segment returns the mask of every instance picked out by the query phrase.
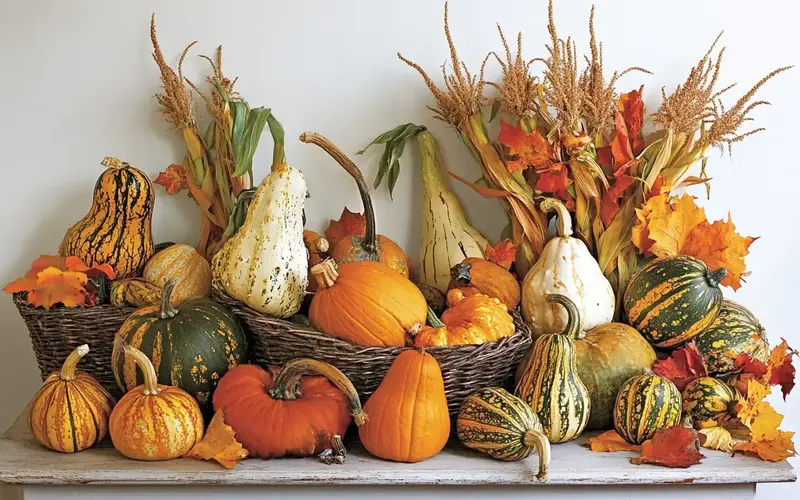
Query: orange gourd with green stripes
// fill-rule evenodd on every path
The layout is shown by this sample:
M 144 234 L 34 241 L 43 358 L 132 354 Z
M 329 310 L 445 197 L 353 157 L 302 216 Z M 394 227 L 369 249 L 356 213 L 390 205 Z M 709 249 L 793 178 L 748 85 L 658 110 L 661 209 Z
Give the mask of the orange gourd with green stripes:
M 75 349 L 66 359 L 61 369 L 50 374 L 31 402 L 28 417 L 28 425 L 31 433 L 38 442 L 52 450 L 69 453 L 79 451 L 93 446 L 106 436 L 108 429 L 108 418 L 114 403 L 112 396 L 92 377 L 84 372 L 76 371 L 76 366 L 82 357 L 89 352 L 89 346 L 84 344 Z
M 752 359 L 766 362 L 769 355 L 769 349 L 766 334 L 764 329 L 756 317 L 747 309 L 741 305 L 731 300 L 723 300 L 719 314 L 712 324 L 698 335 L 694 340 L 699 351 L 703 358 L 710 376 L 722 376 L 736 372 L 735 360 L 742 352 Z
M 735 389 L 726 383 L 713 377 L 702 377 L 687 384 L 682 393 L 682 408 L 684 413 L 697 421 L 717 418 L 731 411 L 737 399 L 737 395 Z
M 659 348 L 674 347 L 692 339 L 710 325 L 716 318 L 721 308 L 722 296 L 719 284 L 726 274 L 725 268 L 712 271 L 700 260 L 689 256 L 676 256 L 656 259 L 647 264 L 634 275 L 624 294 L 624 306 L 629 324 L 635 328 L 653 345 Z
M 633 377 L 624 383 L 617 395 L 614 410 L 614 429 L 627 441 L 634 444 L 640 444 L 654 436 L 656 432 L 679 424 L 681 417 L 681 394 L 675 385 L 668 379 L 655 375 L 648 374 Z
M 154 244 L 152 236 L 151 221 L 154 202 L 154 192 L 149 178 L 141 171 L 115 158 L 106 157 L 101 164 L 108 167 L 100 176 L 95 185 L 92 205 L 88 214 L 71 227 L 66 233 L 59 248 L 59 256 L 77 256 L 89 266 L 105 263 L 113 268 L 118 279 L 140 276 L 146 263 L 154 253 Z

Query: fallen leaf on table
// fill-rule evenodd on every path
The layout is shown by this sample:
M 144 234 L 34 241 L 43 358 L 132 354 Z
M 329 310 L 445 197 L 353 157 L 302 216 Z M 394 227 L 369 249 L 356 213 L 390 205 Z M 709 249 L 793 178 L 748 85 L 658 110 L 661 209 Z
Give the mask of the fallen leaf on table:
M 542 169 L 548 169 L 554 162 L 555 154 L 551 145 L 539 131 L 535 130 L 528 133 L 501 120 L 501 129 L 497 140 L 509 149 L 509 156 L 506 162 L 507 167 L 510 172 L 522 171 L 531 166 L 538 171 Z
M 642 446 L 629 443 L 614 430 L 610 430 L 588 439 L 583 445 L 590 447 L 591 451 L 596 452 L 636 451 L 641 451 Z
M 154 182 L 165 187 L 168 194 L 172 195 L 188 188 L 183 165 L 177 164 L 173 164 L 168 166 L 166 171 L 160 172 Z
M 722 427 L 711 427 L 698 430 L 698 433 L 701 446 L 710 449 L 728 452 L 732 451 L 733 439 L 729 431 Z
M 493 247 L 487 244 L 487 246 L 484 253 L 487 260 L 494 263 L 507 270 L 509 270 L 512 264 L 514 263 L 518 246 L 517 244 L 512 243 L 510 239 L 506 238 Z
M 782 343 L 771 350 L 767 363 L 767 375 L 769 384 L 774 385 L 780 385 L 784 400 L 794 387 L 795 383 L 794 381 L 796 372 L 792 362 L 793 358 L 798 355 L 797 351 L 792 349 L 783 338 Z
M 675 468 L 687 468 L 692 465 L 699 463 L 705 456 L 699 452 L 699 439 L 696 431 L 682 426 L 675 426 L 657 432 L 653 438 L 644 442 L 642 446 L 642 456 L 631 459 L 631 463 L 638 465 L 643 464 L 649 464 Z
M 63 271 L 54 267 L 50 267 L 38 273 L 36 287 L 28 292 L 28 303 L 34 306 L 39 306 L 49 309 L 57 303 L 61 303 L 66 307 L 75 307 L 84 303 L 86 290 L 85 286 L 88 279 L 84 273 L 69 271 Z
M 689 382 L 696 379 L 707 375 L 707 369 L 702 357 L 694 342 L 689 342 L 683 347 L 674 351 L 670 357 L 657 361 L 651 370 L 657 375 L 665 377 L 674 383 L 678 389 L 682 391 Z
M 214 415 L 202 440 L 196 444 L 184 457 L 205 460 L 215 460 L 227 469 L 232 469 L 242 460 L 248 457 L 249 453 L 235 438 L 233 429 L 224 422 L 223 410 L 217 410 Z
M 338 243 L 349 236 L 365 236 L 366 230 L 366 220 L 363 214 L 352 212 L 345 206 L 339 220 L 330 220 L 329 226 L 325 231 L 325 235 L 329 242 L 331 251 L 335 248 Z

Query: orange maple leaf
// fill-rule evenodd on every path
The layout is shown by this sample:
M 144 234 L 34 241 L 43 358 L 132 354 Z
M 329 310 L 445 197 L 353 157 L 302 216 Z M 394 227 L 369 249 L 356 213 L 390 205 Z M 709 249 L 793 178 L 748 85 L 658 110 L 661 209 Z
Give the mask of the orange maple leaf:
M 539 174 L 539 178 L 534 188 L 545 193 L 551 193 L 556 195 L 564 202 L 569 210 L 574 210 L 574 199 L 568 190 L 569 186 L 574 182 L 568 177 L 568 170 L 563 162 L 551 165 L 550 170 Z
M 331 250 L 334 249 L 339 242 L 350 236 L 365 236 L 366 230 L 366 218 L 360 213 L 351 212 L 346 206 L 338 220 L 330 220 L 329 226 L 325 231 L 325 235 L 329 242 Z
M 590 447 L 591 451 L 596 452 L 636 451 L 641 451 L 642 446 L 629 443 L 614 430 L 609 430 L 599 435 L 589 438 L 583 445 Z
M 681 426 L 675 426 L 657 432 L 652 439 L 645 441 L 642 445 L 642 453 L 641 457 L 631 459 L 632 464 L 650 464 L 676 468 L 687 468 L 692 465 L 699 463 L 705 456 L 699 452 L 699 441 L 697 431 Z
M 34 306 L 40 306 L 48 310 L 55 304 L 60 303 L 67 307 L 75 307 L 84 303 L 86 294 L 85 286 L 88 280 L 86 274 L 80 272 L 64 271 L 54 267 L 50 267 L 37 274 L 37 282 L 36 287 L 28 292 L 28 303 Z
M 792 362 L 794 357 L 798 355 L 798 351 L 792 349 L 783 338 L 782 343 L 772 349 L 766 365 L 768 370 L 765 376 L 766 380 L 772 385 L 780 385 L 784 400 L 791 391 L 795 384 L 794 380 L 796 371 Z
M 116 277 L 113 268 L 107 264 L 95 264 L 91 267 L 87 266 L 80 258 L 74 256 L 66 257 L 63 270 L 82 272 L 91 277 L 99 272 L 104 273 L 108 278 L 112 280 Z
M 645 110 L 642 98 L 643 86 L 638 90 L 634 90 L 620 96 L 617 103 L 617 109 L 622 115 L 630 143 L 632 153 L 635 157 L 644 150 L 644 142 L 642 134 Z
M 741 285 L 741 278 L 746 272 L 744 257 L 749 254 L 749 247 L 758 237 L 743 237 L 735 232 L 735 227 L 729 216 L 727 221 L 720 220 L 710 224 L 706 221 L 701 222 L 691 233 L 686 242 L 679 253 L 696 257 L 703 261 L 712 270 L 726 268 L 727 276 L 722 280 L 722 284 L 737 290 Z
M 242 460 L 248 457 L 249 453 L 235 438 L 235 434 L 232 428 L 224 422 L 224 415 L 222 410 L 217 410 L 214 415 L 202 440 L 196 444 L 192 448 L 184 457 L 205 460 L 215 460 L 227 469 L 232 469 Z
M 491 245 L 487 244 L 484 254 L 486 259 L 487 260 L 496 264 L 508 270 L 514 262 L 516 257 L 516 253 L 519 245 L 513 243 L 508 238 L 501 241 L 493 247 Z
M 614 217 L 620 210 L 619 200 L 623 197 L 624 192 L 635 183 L 635 178 L 626 174 L 621 174 L 616 180 L 613 187 L 605 192 L 602 199 L 601 220 L 606 228 L 610 225 Z
M 188 186 L 183 165 L 177 164 L 170 164 L 164 172 L 160 172 L 154 182 L 165 187 L 168 194 L 172 195 L 188 188 Z
M 52 267 L 66 271 L 65 258 L 60 256 L 40 255 L 31 265 L 30 269 L 24 276 L 13 281 L 6 285 L 3 290 L 10 294 L 21 292 L 29 291 L 35 288 L 37 283 L 37 275 L 45 269 Z
M 751 440 L 734 444 L 731 450 L 755 455 L 764 460 L 776 462 L 797 455 L 792 441 L 793 433 L 779 430 L 783 418 L 765 399 L 771 391 L 768 384 L 759 380 L 749 380 L 748 385 L 747 396 L 738 398 L 737 407 L 737 414 L 742 423 L 751 430 Z
M 548 170 L 555 160 L 555 154 L 551 145 L 547 140 L 537 129 L 528 133 L 501 120 L 501 129 L 497 140 L 509 149 L 509 156 L 506 163 L 509 172 L 521 171 L 529 167 L 534 167 L 537 171 Z
M 679 390 L 683 390 L 688 383 L 695 379 L 707 376 L 707 368 L 699 351 L 693 341 L 688 343 L 683 347 L 674 351 L 670 357 L 656 362 L 652 369 L 655 374 L 666 378 L 673 382 Z

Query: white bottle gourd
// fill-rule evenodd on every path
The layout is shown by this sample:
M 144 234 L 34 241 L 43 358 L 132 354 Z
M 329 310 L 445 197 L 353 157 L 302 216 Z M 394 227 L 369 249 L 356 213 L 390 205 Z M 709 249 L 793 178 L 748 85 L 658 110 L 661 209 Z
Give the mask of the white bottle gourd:
M 558 235 L 548 242 L 538 260 L 525 276 L 522 287 L 521 309 L 524 318 L 531 328 L 534 338 L 547 334 L 563 331 L 568 321 L 568 316 L 562 307 L 549 303 L 546 298 L 551 294 L 559 294 L 567 297 L 575 303 L 583 320 L 583 330 L 587 331 L 599 325 L 611 322 L 615 308 L 615 299 L 612 287 L 586 246 L 581 240 L 572 237 L 571 217 L 565 206 L 558 200 L 547 198 L 539 206 L 545 212 L 556 211 Z
M 257 189 L 243 225 L 215 256 L 212 261 L 214 284 L 231 297 L 244 303 L 253 309 L 268 315 L 283 318 L 291 316 L 300 309 L 308 281 L 308 253 L 303 241 L 303 208 L 307 193 L 307 186 L 302 172 L 282 162 L 273 166 L 271 173 L 265 177 Z

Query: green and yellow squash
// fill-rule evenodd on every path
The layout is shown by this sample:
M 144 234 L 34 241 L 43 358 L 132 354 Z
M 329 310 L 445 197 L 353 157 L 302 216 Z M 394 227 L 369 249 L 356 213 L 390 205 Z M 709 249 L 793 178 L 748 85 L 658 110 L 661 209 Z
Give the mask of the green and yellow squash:
M 555 443 L 566 442 L 580 435 L 588 423 L 591 404 L 589 392 L 577 373 L 574 339 L 582 329 L 582 322 L 577 307 L 573 301 L 562 295 L 552 294 L 546 299 L 552 303 L 561 304 L 567 311 L 568 320 L 564 332 L 560 334 L 544 334 L 536 340 L 531 356 L 527 361 L 517 385 L 515 394 L 526 402 L 536 413 L 550 442 Z
M 76 256 L 89 266 L 106 263 L 113 268 L 117 278 L 126 278 L 140 275 L 146 263 L 154 253 L 151 223 L 154 200 L 152 184 L 146 174 L 124 162 L 107 156 L 101 163 L 108 168 L 100 175 L 95 185 L 92 205 L 88 213 L 67 231 L 59 247 L 59 256 Z
M 689 416 L 696 421 L 714 419 L 730 412 L 737 400 L 737 392 L 733 387 L 722 381 L 712 377 L 703 377 L 692 381 L 685 387 L 682 393 L 682 407 L 684 414 Z
M 687 256 L 675 256 L 655 259 L 640 269 L 632 278 L 624 294 L 624 308 L 630 325 L 640 332 L 653 346 L 660 348 L 674 347 L 692 339 L 709 326 L 716 318 L 720 310 L 723 297 L 718 283 L 727 275 L 724 268 L 712 271 L 701 260 Z
M 473 392 L 462 402 L 456 423 L 458 439 L 467 447 L 486 454 L 495 459 L 505 461 L 523 460 L 535 452 L 539 452 L 539 479 L 546 478 L 550 457 L 550 444 L 536 415 L 527 403 L 501 388 L 485 388 Z
M 694 339 L 697 347 L 703 358 L 707 367 L 709 375 L 716 376 L 727 375 L 736 372 L 735 361 L 740 354 L 746 354 L 752 359 L 766 362 L 769 354 L 768 340 L 764 329 L 758 320 L 748 309 L 733 301 L 724 299 L 719 314 L 712 324 L 704 330 Z
M 625 382 L 617 395 L 614 411 L 614 428 L 625 440 L 633 444 L 640 444 L 654 436 L 656 432 L 680 424 L 681 418 L 682 401 L 680 392 L 674 384 L 666 378 L 651 374 L 647 374 L 634 377 Z
M 116 335 L 112 355 L 112 368 L 118 385 L 125 392 L 144 383 L 144 375 L 133 358 L 126 356 L 123 347 L 129 345 L 143 352 L 152 362 L 157 374 L 158 383 L 180 388 L 193 395 L 207 416 L 211 409 L 212 395 L 221 377 L 231 368 L 247 360 L 247 341 L 244 333 L 235 317 L 223 306 L 207 298 L 196 299 L 184 303 L 177 309 L 171 305 L 170 300 L 175 281 L 171 281 L 164 287 L 161 304 L 142 308 L 133 313 L 124 323 Z
M 131 278 L 112 281 L 110 287 L 110 301 L 111 305 L 118 307 L 130 306 L 141 307 L 157 304 L 161 302 L 162 289 L 140 278 Z

